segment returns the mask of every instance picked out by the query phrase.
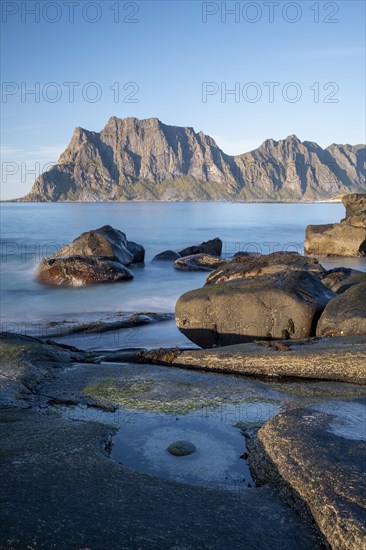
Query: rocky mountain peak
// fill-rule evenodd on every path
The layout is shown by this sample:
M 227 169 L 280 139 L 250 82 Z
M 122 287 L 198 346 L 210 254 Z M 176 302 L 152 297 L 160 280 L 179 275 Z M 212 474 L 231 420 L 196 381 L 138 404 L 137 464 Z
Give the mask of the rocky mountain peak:
M 340 194 L 352 192 L 364 192 L 366 188 L 364 177 L 365 155 L 365 146 L 333 145 L 324 150 L 315 143 L 302 141 L 294 134 L 278 141 L 271 139 L 265 141 L 255 150 L 236 156 L 227 155 L 218 147 L 214 139 L 200 131 L 196 133 L 193 128 L 167 125 L 155 117 L 143 119 L 133 117 L 123 118 L 112 116 L 100 132 L 89 131 L 79 127 L 75 129 L 70 143 L 53 168 L 38 177 L 30 193 L 22 201 L 50 201 L 68 200 L 91 201 L 146 200 L 278 200 L 294 201 L 330 198 Z

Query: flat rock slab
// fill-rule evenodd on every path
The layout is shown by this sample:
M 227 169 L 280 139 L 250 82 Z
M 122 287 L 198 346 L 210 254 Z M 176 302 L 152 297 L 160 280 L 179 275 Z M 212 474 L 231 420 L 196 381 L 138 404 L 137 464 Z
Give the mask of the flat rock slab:
M 269 481 L 280 487 L 304 515 L 312 516 L 332 548 L 339 550 L 359 550 L 366 547 L 366 484 L 365 480 L 366 434 L 365 429 L 366 399 L 358 401 L 343 403 L 346 407 L 339 406 L 338 414 L 327 414 L 327 407 L 299 409 L 285 412 L 277 416 L 263 426 L 251 444 L 250 463 L 258 479 L 263 482 Z
M 234 373 L 262 376 L 278 376 L 297 377 L 311 379 L 333 380 L 366 384 L 366 337 L 349 337 L 327 338 L 316 340 L 285 341 L 241 344 L 205 350 L 192 350 L 184 351 L 172 360 L 172 366 L 198 368 L 217 372 Z
M 104 449 L 113 429 L 103 424 L 72 421 L 27 410 L 7 410 L 1 414 L 2 448 L 0 463 L 1 488 L 1 520 L 0 548 L 16 550 L 27 548 L 54 550 L 77 550 L 89 548 L 95 550 L 121 550 L 135 548 L 151 549 L 162 548 L 207 549 L 221 549 L 225 546 L 232 549 L 254 548 L 260 550 L 292 550 L 296 548 L 316 550 L 324 547 L 313 531 L 291 508 L 284 504 L 276 490 L 269 487 L 253 488 L 240 495 L 234 492 L 190 486 L 140 474 L 127 469 L 109 459 Z

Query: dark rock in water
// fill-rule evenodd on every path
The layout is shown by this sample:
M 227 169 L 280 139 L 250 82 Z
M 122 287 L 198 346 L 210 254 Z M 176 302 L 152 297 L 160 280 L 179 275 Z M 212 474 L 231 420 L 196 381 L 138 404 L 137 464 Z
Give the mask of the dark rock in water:
M 133 263 L 143 263 L 145 258 L 145 250 L 143 246 L 132 241 L 127 241 L 127 250 L 132 254 L 133 258 Z
M 82 234 L 74 240 L 71 244 L 64 247 L 52 256 L 52 258 L 68 257 L 73 256 L 90 257 L 103 257 L 120 263 L 127 266 L 133 263 L 143 262 L 145 252 L 142 246 L 127 240 L 125 233 L 112 227 L 108 224 L 98 229 L 89 231 Z
M 100 283 L 107 283 L 121 281 L 127 281 L 133 279 L 133 273 L 126 267 L 120 263 L 103 258 L 94 257 L 90 257 L 70 256 L 72 257 L 44 259 L 40 264 L 37 271 L 37 280 L 41 283 L 49 285 L 63 286 L 79 286 Z
M 187 456 L 193 454 L 197 449 L 195 445 L 188 441 L 183 440 L 179 440 L 172 443 L 168 446 L 167 451 L 171 454 L 175 456 Z
M 256 277 L 249 277 L 221 284 L 207 285 L 202 288 L 185 293 L 178 300 L 175 311 L 176 322 L 179 329 L 186 337 L 203 348 L 228 345 L 251 341 L 258 338 L 281 339 L 286 331 L 286 338 L 302 338 L 315 335 L 316 322 L 327 303 L 335 294 L 324 286 L 316 275 L 308 271 L 290 271 Z
M 213 284 L 224 283 L 231 280 L 257 276 L 270 275 L 281 272 L 298 271 L 309 271 L 321 276 L 325 275 L 326 271 L 315 258 L 310 258 L 302 256 L 295 252 L 276 252 L 266 255 L 257 255 L 248 254 L 235 256 L 232 260 L 224 265 L 220 266 L 207 277 L 206 284 Z
M 195 254 L 181 258 L 177 259 L 174 264 L 175 269 L 186 271 L 211 271 L 215 269 L 219 266 L 226 263 L 226 261 L 216 256 L 200 253 L 202 254 Z
M 55 254 L 51 258 L 63 258 L 71 256 L 94 256 L 106 258 L 119 262 L 124 265 L 128 265 L 144 261 L 145 251 L 142 246 L 130 241 L 128 241 L 125 234 L 109 225 L 104 226 L 94 230 L 83 233 L 74 239 L 71 244 L 65 246 Z
M 322 283 L 336 293 L 340 294 L 355 284 L 361 283 L 366 281 L 366 273 L 361 271 L 343 267 L 338 267 L 331 270 L 329 270 L 324 278 L 322 278 Z
M 171 250 L 166 250 L 154 256 L 153 261 L 174 261 L 177 259 L 181 258 L 181 256 L 178 252 Z
M 201 253 L 208 254 L 216 256 L 220 256 L 222 251 L 222 243 L 221 239 L 217 237 L 211 240 L 202 243 L 198 245 L 193 245 L 177 251 L 183 257 Z
M 307 226 L 304 246 L 305 254 L 316 255 L 360 256 L 366 255 L 366 194 L 351 194 L 343 197 L 342 201 L 346 208 L 346 217 L 340 223 L 320 225 L 311 225 Z
M 37 278 L 39 282 L 50 285 L 80 286 L 90 284 L 110 282 L 125 281 L 133 279 L 133 274 L 126 266 L 144 261 L 145 251 L 141 245 L 127 240 L 125 233 L 107 225 L 98 229 L 85 232 L 75 239 L 71 244 L 64 247 L 49 258 L 42 260 L 37 269 Z
M 366 281 L 352 286 L 339 295 L 330 300 L 324 310 L 319 320 L 317 327 L 317 336 L 325 337 L 366 335 Z

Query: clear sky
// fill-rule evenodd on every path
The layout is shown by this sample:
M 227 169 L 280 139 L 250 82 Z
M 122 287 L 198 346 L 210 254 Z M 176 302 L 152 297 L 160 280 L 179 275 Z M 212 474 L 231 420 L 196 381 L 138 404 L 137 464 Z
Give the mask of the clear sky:
M 365 5 L 363 1 L 245 1 L 241 2 L 151 1 L 12 1 L 2 0 L 2 91 L 1 100 L 2 122 L 2 199 L 21 196 L 30 189 L 36 176 L 49 163 L 54 163 L 67 145 L 76 126 L 99 131 L 111 116 L 144 118 L 156 116 L 166 124 L 192 126 L 214 137 L 220 147 L 230 154 L 239 154 L 254 148 L 267 138 L 281 139 L 294 133 L 302 140 L 317 141 L 323 148 L 334 143 L 365 143 Z

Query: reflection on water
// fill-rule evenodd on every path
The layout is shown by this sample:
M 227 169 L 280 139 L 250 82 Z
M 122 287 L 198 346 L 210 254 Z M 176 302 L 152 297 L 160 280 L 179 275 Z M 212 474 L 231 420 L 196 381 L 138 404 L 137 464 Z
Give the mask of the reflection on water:
M 132 410 L 121 410 L 111 413 L 84 407 L 56 407 L 58 412 L 70 419 L 101 422 L 116 426 L 118 430 L 113 439 L 111 458 L 129 468 L 148 474 L 195 485 L 239 491 L 254 485 L 247 462 L 245 439 L 236 425 L 261 425 L 280 411 L 279 407 L 264 401 L 259 403 L 228 403 L 224 406 L 210 407 L 184 415 L 174 415 Z M 190 456 L 178 457 L 172 456 L 166 449 L 173 441 L 185 440 L 194 444 L 198 450 Z

